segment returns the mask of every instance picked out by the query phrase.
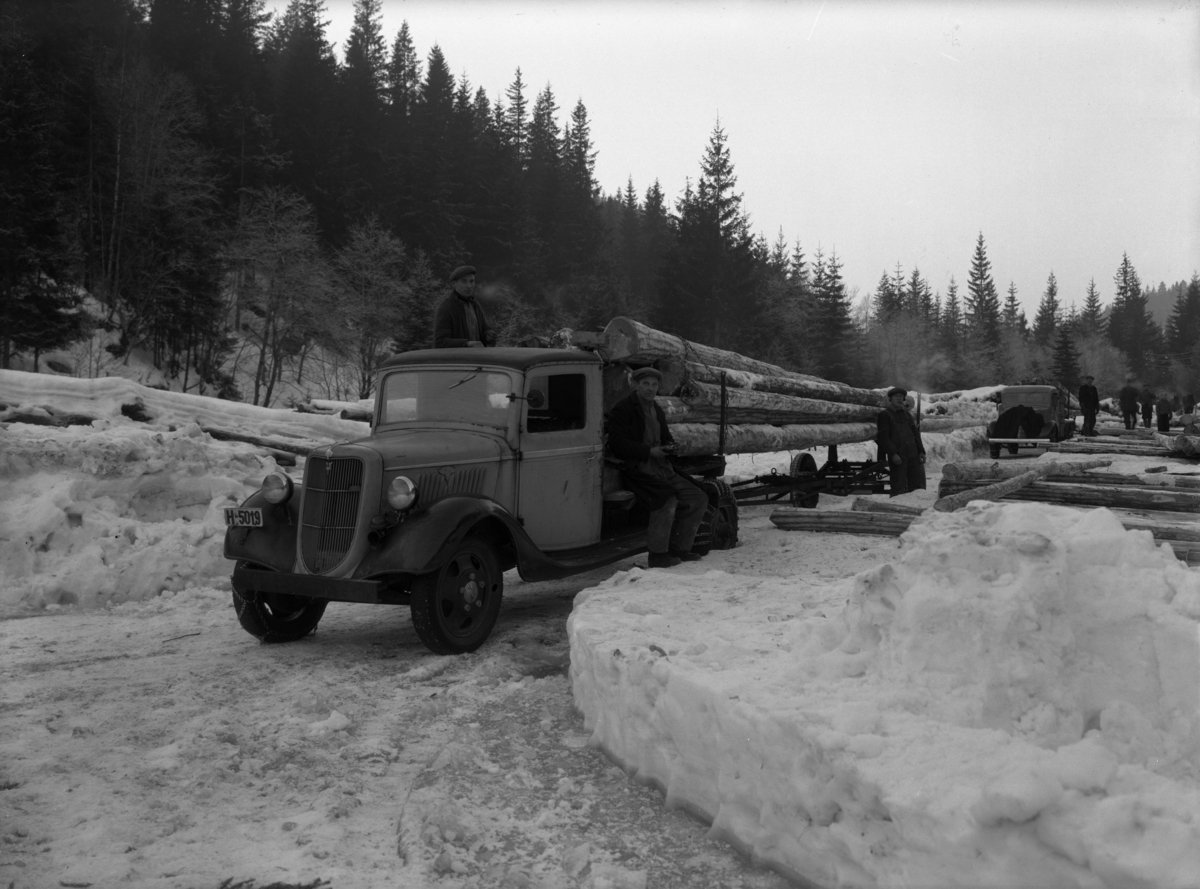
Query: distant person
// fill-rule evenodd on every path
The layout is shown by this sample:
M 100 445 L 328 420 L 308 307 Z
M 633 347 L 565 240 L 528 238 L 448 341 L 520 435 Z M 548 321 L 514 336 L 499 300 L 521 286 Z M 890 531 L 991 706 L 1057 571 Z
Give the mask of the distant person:
M 1184 395 L 1182 409 L 1184 414 L 1194 414 L 1195 410 L 1195 396 L 1190 392 Z
M 450 277 L 452 292 L 436 308 L 434 320 L 434 348 L 476 347 L 495 346 L 496 340 L 490 329 L 483 309 L 475 298 L 476 270 L 473 266 L 465 265 L 455 268 Z
M 1155 404 L 1155 409 L 1157 420 L 1157 432 L 1168 433 L 1170 430 L 1170 421 L 1173 412 L 1171 402 L 1164 394 L 1162 397 L 1158 398 Z
M 623 484 L 650 513 L 647 535 L 648 562 L 649 568 L 668 568 L 702 557 L 691 550 L 708 502 L 706 493 L 687 476 L 676 472 L 670 461 L 675 446 L 662 408 L 655 401 L 663 374 L 650 366 L 633 371 L 634 392 L 616 404 L 610 412 L 606 423 L 607 447 L 611 454 L 622 461 L 621 471 Z
M 877 441 L 880 461 L 887 459 L 889 473 L 889 493 L 892 497 L 925 487 L 924 463 L 926 455 L 920 433 L 912 416 L 905 406 L 906 389 L 894 387 L 887 392 L 887 405 L 877 416 Z
M 1143 388 L 1139 398 L 1141 405 L 1141 412 L 1144 428 L 1150 428 L 1151 422 L 1154 412 L 1154 405 L 1157 399 L 1151 389 L 1148 386 Z
M 1096 420 L 1100 405 L 1100 401 L 1097 388 L 1093 385 L 1094 375 L 1086 374 L 1078 393 L 1080 408 L 1084 418 L 1081 435 L 1086 436 L 1097 436 L 1095 429 Z
M 1136 429 L 1139 410 L 1138 399 L 1138 389 L 1133 384 L 1131 377 L 1126 380 L 1126 385 L 1122 387 L 1118 395 L 1118 404 L 1126 430 Z

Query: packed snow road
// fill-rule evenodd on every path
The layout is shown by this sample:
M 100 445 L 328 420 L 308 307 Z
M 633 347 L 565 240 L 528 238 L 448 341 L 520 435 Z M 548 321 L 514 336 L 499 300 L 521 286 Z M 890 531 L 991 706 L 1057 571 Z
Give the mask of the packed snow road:
M 222 885 L 320 885 L 341 889 L 385 886 L 788 887 L 775 873 L 753 867 L 725 843 L 706 839 L 706 826 L 679 811 L 665 810 L 659 790 L 636 784 L 587 742 L 567 679 L 568 643 L 564 625 L 577 592 L 634 563 L 629 562 L 566 581 L 526 585 L 510 572 L 504 610 L 493 638 L 476 654 L 455 658 L 434 657 L 419 643 L 405 609 L 331 604 L 315 635 L 289 645 L 262 646 L 240 629 L 225 590 L 205 586 L 91 613 L 61 613 L 0 623 L 2 712 L 0 885 L 20 889 L 59 886 L 216 887 Z

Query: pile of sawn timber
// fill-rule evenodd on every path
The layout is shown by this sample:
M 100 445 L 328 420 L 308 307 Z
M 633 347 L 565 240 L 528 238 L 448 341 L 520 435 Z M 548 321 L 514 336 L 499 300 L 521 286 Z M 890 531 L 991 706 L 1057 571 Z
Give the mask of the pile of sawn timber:
M 1077 468 L 1065 462 L 1050 470 L 1045 476 L 1003 493 L 1002 499 L 1037 501 L 1087 508 L 1103 506 L 1112 510 L 1126 529 L 1149 531 L 1157 543 L 1168 543 L 1182 561 L 1200 564 L 1200 473 L 1176 474 L 1122 474 Z M 900 536 L 925 510 L 920 507 L 859 497 L 850 511 L 819 511 L 782 507 L 771 514 L 771 522 L 783 529 Z M 1029 462 L 973 462 L 945 464 L 938 494 L 943 499 L 975 490 L 988 500 L 986 491 L 1029 472 Z
M 725 387 L 724 453 L 761 453 L 872 440 L 876 433 L 876 417 L 886 401 L 883 391 L 862 389 L 813 376 L 801 374 L 733 352 L 688 341 L 623 317 L 613 319 L 601 334 L 577 332 L 571 339 L 577 345 L 593 349 L 605 359 L 604 381 L 605 411 L 629 392 L 629 370 L 650 365 L 663 373 L 658 402 L 664 411 L 681 455 L 717 454 L 721 433 L 723 379 Z

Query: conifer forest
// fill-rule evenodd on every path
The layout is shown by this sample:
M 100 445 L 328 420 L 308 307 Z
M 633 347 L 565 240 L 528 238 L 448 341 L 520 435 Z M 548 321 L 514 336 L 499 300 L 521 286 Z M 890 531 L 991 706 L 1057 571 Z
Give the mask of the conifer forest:
M 870 293 L 846 285 L 838 252 L 753 232 L 724 128 L 716 121 L 683 188 L 629 181 L 616 194 L 602 191 L 595 176 L 596 145 L 584 98 L 562 107 L 550 84 L 538 89 L 523 79 L 518 48 L 512 49 L 512 80 L 502 94 L 488 95 L 435 45 L 422 51 L 419 20 L 385 35 L 379 0 L 355 0 L 354 29 L 338 53 L 328 38 L 324 0 L 293 0 L 275 16 L 258 0 L 0 0 L 0 366 L 38 368 L 40 357 L 106 333 L 110 357 L 139 349 L 183 389 L 274 405 L 280 379 L 324 375 L 323 397 L 369 398 L 373 367 L 386 354 L 430 345 L 433 306 L 447 293 L 447 275 L 462 262 L 479 268 L 480 296 L 503 345 L 537 342 L 563 327 L 595 329 L 622 314 L 683 337 L 858 386 L 902 384 L 936 391 L 1052 377 L 1075 389 L 1083 372 L 1095 374 L 1103 398 L 1128 378 L 1173 392 L 1200 391 L 1200 279 L 1144 286 L 1129 254 L 1096 271 L 1086 294 L 1062 294 L 1051 269 L 1032 320 L 1002 270 L 992 268 L 983 231 L 955 277 L 937 290 L 903 257 L 877 257 L 882 275 Z M 1163 326 L 1151 315 L 1152 296 L 1173 306 Z M 249 374 L 231 372 L 235 352 Z M 85 360 L 73 372 L 91 376 Z

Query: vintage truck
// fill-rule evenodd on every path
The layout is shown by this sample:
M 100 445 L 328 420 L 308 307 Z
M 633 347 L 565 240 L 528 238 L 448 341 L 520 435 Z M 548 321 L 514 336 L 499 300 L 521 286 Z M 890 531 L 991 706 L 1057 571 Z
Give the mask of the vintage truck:
M 1008 386 L 1001 390 L 997 420 L 991 421 L 986 428 L 991 459 L 999 458 L 1002 445 L 1013 455 L 1021 448 L 1033 448 L 1068 439 L 1075 434 L 1075 420 L 1069 416 L 1070 394 L 1065 388 L 1056 384 L 1024 384 Z
M 226 513 L 225 557 L 234 561 L 232 601 L 242 627 L 265 643 L 301 639 L 316 627 L 330 601 L 409 605 L 416 634 L 436 654 L 473 652 L 489 637 L 500 611 L 505 571 L 515 567 L 524 580 L 555 580 L 645 552 L 647 515 L 620 486 L 618 470 L 605 460 L 602 361 L 595 353 L 572 349 L 464 348 L 414 351 L 391 357 L 379 370 L 370 435 L 316 449 L 306 456 L 301 484 L 282 471 L 270 472 L 257 492 Z M 699 551 L 736 545 L 738 527 L 737 502 L 720 476 L 724 459 L 694 460 L 710 502 L 694 547 Z

